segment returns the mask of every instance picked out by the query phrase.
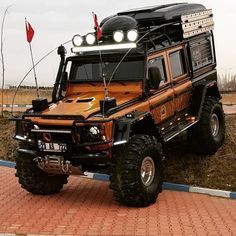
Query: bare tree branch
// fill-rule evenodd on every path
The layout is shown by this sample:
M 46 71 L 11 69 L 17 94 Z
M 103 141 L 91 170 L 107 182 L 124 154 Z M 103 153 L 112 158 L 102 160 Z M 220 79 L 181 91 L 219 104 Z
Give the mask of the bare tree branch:
M 4 27 L 4 25 L 7 12 L 8 14 L 8 9 L 13 5 L 9 5 L 5 10 L 2 21 L 1 28 L 1 55 L 2 71 L 2 108 L 1 115 L 3 118 L 3 106 L 4 100 L 3 102 L 4 97 L 3 94 L 4 90 L 5 78 L 5 66 L 4 61 L 3 46 L 4 44 L 3 43 L 4 31 L 3 33 Z

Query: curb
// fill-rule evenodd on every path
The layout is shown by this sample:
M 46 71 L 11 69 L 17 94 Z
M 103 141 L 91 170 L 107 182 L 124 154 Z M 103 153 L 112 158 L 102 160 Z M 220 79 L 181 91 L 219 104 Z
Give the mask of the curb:
M 170 183 L 168 182 L 164 182 L 162 186 L 162 189 L 165 190 L 169 190 L 186 192 L 197 193 L 213 196 L 227 198 L 232 199 L 236 199 L 236 192 L 232 192 L 223 190 L 211 189 L 207 188 L 197 187 L 181 184 Z M 87 178 L 96 180 L 105 181 L 109 181 L 109 176 L 110 175 L 97 173 L 85 172 L 83 178 Z M 0 160 L 0 166 L 3 166 L 13 168 L 15 167 L 15 163 L 13 162 L 8 161 Z
M 13 108 L 19 107 L 24 108 L 27 107 L 25 108 L 30 108 L 33 106 L 30 104 L 12 104 L 14 105 L 10 104 L 4 104 L 3 103 L 3 108 L 8 108 L 15 107 Z M 0 105 L 1 108 L 2 106 L 2 105 Z
M 0 160 L 0 166 L 11 167 L 9 168 L 14 168 L 16 164 L 13 162 L 2 160 Z

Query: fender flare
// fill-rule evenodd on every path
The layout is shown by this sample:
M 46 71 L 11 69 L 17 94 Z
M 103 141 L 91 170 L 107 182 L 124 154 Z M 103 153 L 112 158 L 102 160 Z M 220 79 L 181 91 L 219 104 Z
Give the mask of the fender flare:
M 132 128 L 132 125 L 135 124 L 140 121 L 149 116 L 150 114 L 149 112 L 145 112 L 135 111 L 131 113 L 129 113 L 115 121 L 115 124 L 113 134 L 113 144 L 114 146 L 121 145 L 127 143 L 130 137 L 131 132 Z
M 206 84 L 201 84 L 194 87 L 190 107 L 190 113 L 194 116 L 196 116 L 198 120 L 200 119 L 204 103 L 206 96 L 210 96 L 215 97 L 220 100 L 222 98 L 219 91 L 217 84 L 217 81 L 212 81 Z

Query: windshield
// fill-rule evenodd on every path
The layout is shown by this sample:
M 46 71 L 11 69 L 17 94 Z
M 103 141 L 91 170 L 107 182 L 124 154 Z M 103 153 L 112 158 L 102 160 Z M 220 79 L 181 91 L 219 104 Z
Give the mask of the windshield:
M 71 81 L 79 81 L 83 82 L 90 81 L 101 82 L 102 80 L 102 74 L 104 75 L 107 81 L 109 80 L 113 73 L 119 62 L 119 61 L 110 60 L 106 60 L 102 63 L 98 62 L 94 61 L 94 62 L 90 61 L 86 62 L 74 61 L 71 68 L 69 79 Z M 122 62 L 119 66 L 114 75 L 112 80 L 119 81 L 134 81 L 143 79 L 144 75 L 144 61 L 140 59 L 140 60 L 135 59 L 137 60 L 127 60 Z

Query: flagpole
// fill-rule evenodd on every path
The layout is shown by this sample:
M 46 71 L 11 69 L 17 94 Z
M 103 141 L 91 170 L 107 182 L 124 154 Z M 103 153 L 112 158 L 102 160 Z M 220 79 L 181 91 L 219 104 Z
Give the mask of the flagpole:
M 37 97 L 38 99 L 40 97 L 39 93 L 39 89 L 37 79 L 36 73 L 34 60 L 33 55 L 31 44 L 29 41 L 30 52 L 31 54 L 32 63 L 34 75 L 36 87 Z
M 37 79 L 36 73 L 34 60 L 33 55 L 31 44 L 32 39 L 34 34 L 34 30 L 33 29 L 25 17 L 25 22 L 26 30 L 27 40 L 29 44 L 30 51 L 33 69 L 35 81 L 36 87 L 37 98 L 39 99 L 40 97 L 39 93 L 39 89 Z

